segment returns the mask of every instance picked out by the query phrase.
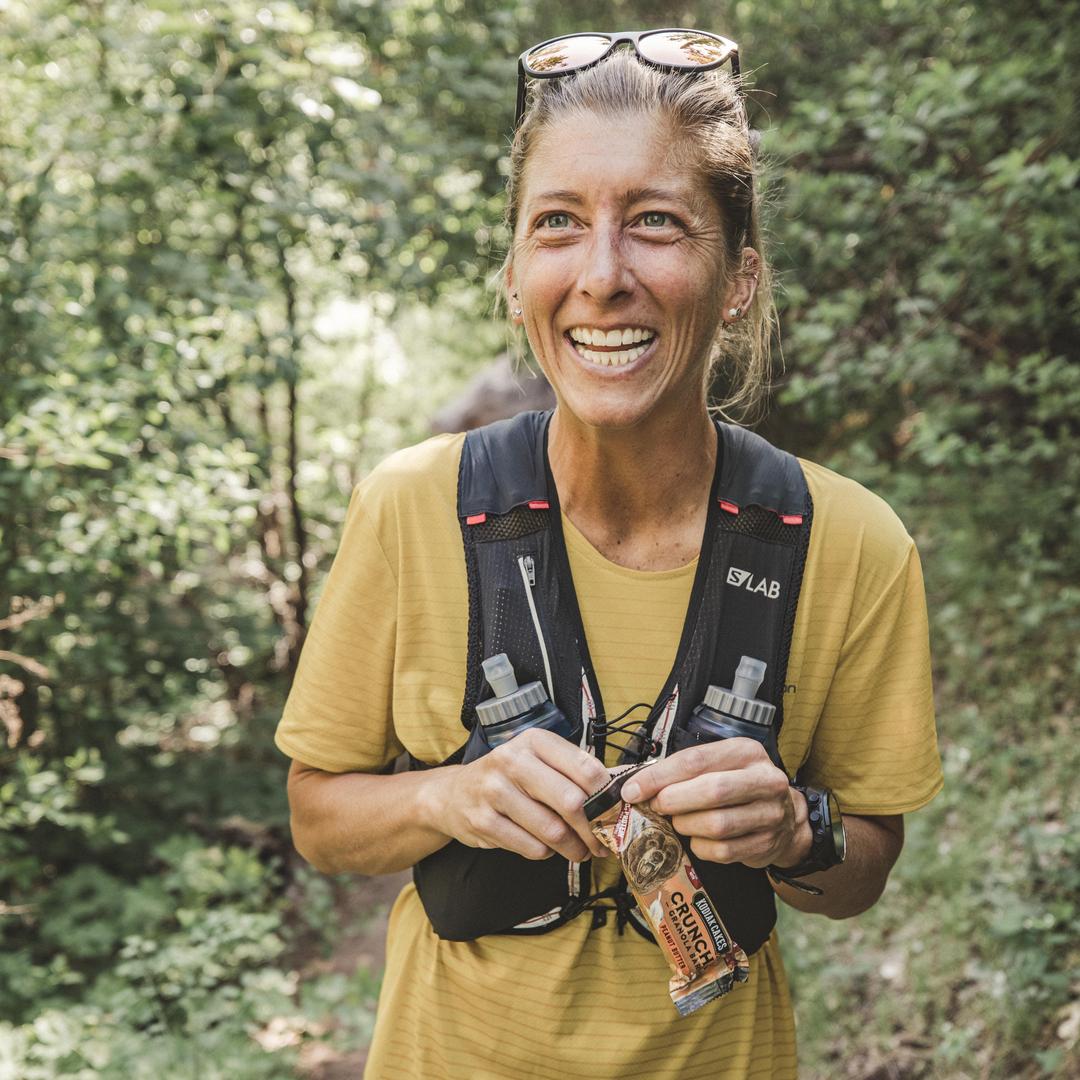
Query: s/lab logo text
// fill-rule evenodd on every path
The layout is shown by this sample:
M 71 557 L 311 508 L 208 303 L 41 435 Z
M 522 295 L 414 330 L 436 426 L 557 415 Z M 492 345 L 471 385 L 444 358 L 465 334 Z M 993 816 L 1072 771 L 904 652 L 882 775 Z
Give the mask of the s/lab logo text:
M 769 598 L 774 599 L 779 597 L 780 591 L 779 582 L 762 577 L 757 578 L 749 571 L 732 566 L 727 572 L 727 583 L 734 586 L 744 588 L 751 593 L 759 593 Z

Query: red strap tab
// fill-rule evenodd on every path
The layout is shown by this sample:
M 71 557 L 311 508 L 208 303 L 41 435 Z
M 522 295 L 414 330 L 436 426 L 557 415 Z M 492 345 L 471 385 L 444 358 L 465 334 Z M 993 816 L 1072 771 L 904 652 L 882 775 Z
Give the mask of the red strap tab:
M 486 513 L 480 513 L 466 517 L 466 523 L 469 525 L 479 524 L 485 522 L 486 518 Z
M 528 502 L 528 508 L 536 510 L 541 509 L 549 509 L 549 502 L 545 500 L 533 500 Z
M 787 525 L 801 525 L 803 522 L 803 516 L 798 514 L 793 514 L 789 515 L 781 515 L 782 522 Z
M 738 506 L 735 504 L 721 499 L 719 502 L 721 508 L 726 512 L 737 515 L 740 511 Z

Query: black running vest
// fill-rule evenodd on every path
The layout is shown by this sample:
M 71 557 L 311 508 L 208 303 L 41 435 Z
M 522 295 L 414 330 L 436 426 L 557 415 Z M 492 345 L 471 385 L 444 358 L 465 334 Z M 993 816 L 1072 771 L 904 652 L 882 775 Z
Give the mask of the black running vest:
M 460 762 L 478 701 L 490 695 L 480 664 L 484 658 L 505 651 L 521 684 L 537 679 L 546 683 L 544 662 L 526 593 L 531 590 L 548 653 L 554 701 L 577 728 L 580 744 L 604 758 L 605 707 L 589 655 L 565 547 L 558 499 L 547 457 L 547 434 L 552 411 L 527 412 L 468 432 L 463 443 L 458 482 L 458 510 L 463 536 L 469 595 L 468 648 L 462 746 L 440 765 Z M 747 430 L 718 422 L 718 453 L 699 561 L 674 665 L 637 741 L 642 751 L 665 753 L 668 736 L 702 700 L 709 683 L 730 687 L 743 654 L 766 660 L 768 667 L 758 696 L 776 705 L 775 725 L 781 726 L 785 675 L 811 526 L 812 502 L 798 460 Z M 626 921 L 650 937 L 624 885 L 598 894 L 591 889 L 590 863 L 571 863 L 558 855 L 536 862 L 505 850 L 472 848 L 453 840 L 414 866 L 414 882 L 436 934 L 448 940 L 471 940 L 488 933 L 544 933 L 593 907 L 594 926 L 605 919 L 598 900 L 613 898 L 621 930 Z M 685 844 L 690 859 L 735 941 L 752 954 L 766 941 L 776 921 L 775 897 L 764 870 L 699 860 Z M 413 768 L 431 767 L 413 758 Z

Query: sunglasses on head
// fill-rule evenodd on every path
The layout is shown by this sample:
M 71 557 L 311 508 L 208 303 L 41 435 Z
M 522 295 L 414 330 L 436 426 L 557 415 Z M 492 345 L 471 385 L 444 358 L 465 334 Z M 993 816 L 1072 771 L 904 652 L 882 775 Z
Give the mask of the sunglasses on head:
M 608 33 L 585 32 L 561 36 L 534 45 L 521 54 L 518 61 L 517 101 L 514 128 L 518 128 L 525 110 L 527 78 L 545 79 L 558 77 L 587 68 L 599 62 L 621 43 L 630 43 L 641 61 L 666 71 L 704 71 L 716 68 L 730 60 L 734 76 L 740 73 L 738 46 L 734 41 L 716 34 L 685 28 L 667 28 L 657 30 Z

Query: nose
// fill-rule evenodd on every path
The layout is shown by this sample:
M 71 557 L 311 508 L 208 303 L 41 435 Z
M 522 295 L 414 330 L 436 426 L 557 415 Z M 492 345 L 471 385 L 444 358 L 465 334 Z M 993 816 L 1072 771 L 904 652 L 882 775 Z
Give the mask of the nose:
M 633 271 L 627 260 L 619 229 L 613 224 L 594 229 L 582 252 L 583 261 L 580 269 L 579 280 L 579 289 L 597 302 L 608 304 L 629 295 L 634 285 Z

